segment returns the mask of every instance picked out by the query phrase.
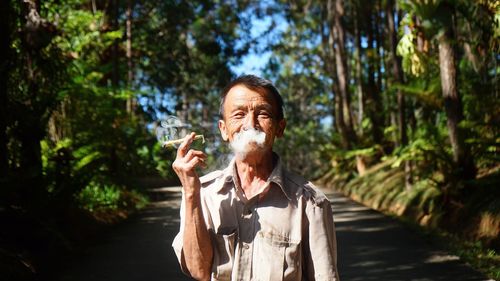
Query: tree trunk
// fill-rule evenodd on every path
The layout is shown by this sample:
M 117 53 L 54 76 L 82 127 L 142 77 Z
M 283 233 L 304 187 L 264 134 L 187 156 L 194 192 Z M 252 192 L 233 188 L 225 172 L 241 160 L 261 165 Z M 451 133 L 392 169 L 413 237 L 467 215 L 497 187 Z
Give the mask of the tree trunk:
M 439 44 L 439 61 L 441 85 L 447 119 L 447 126 L 453 153 L 453 159 L 457 169 L 456 174 L 460 179 L 471 179 L 475 177 L 476 171 L 473 159 L 468 147 L 465 142 L 465 132 L 459 127 L 459 123 L 464 119 L 461 100 L 457 86 L 457 70 L 455 60 L 456 56 L 454 47 L 450 41 L 454 39 L 452 26 L 448 26 L 443 34 L 438 38 Z M 449 11 L 448 17 L 452 18 L 452 13 Z
M 429 41 L 425 38 L 422 26 L 420 25 L 422 24 L 420 18 L 417 17 L 413 20 L 415 21 L 415 25 L 417 30 L 416 34 L 417 40 L 417 49 L 419 52 L 426 53 L 429 51 Z
M 132 51 L 132 0 L 127 0 L 126 19 L 126 47 L 127 69 L 127 82 L 128 90 L 131 91 L 133 84 L 133 74 Z M 135 107 L 135 102 L 134 97 L 130 96 L 127 98 L 126 109 L 128 114 L 133 114 Z
M 120 82 L 120 75 L 119 52 L 119 44 L 118 39 L 115 39 L 112 46 L 111 53 L 111 62 L 112 66 L 111 73 L 111 82 L 114 94 L 116 94 L 118 90 Z M 119 30 L 119 0 L 112 0 L 109 7 L 110 21 L 113 30 Z M 119 169 L 118 164 L 118 159 L 117 150 L 116 146 L 112 145 L 109 148 L 109 170 L 110 174 L 115 175 L 117 174 Z M 114 99 L 112 103 L 114 108 L 123 108 L 124 104 L 121 100 Z M 113 121 L 111 126 L 115 129 L 119 126 L 119 120 L 115 117 Z
M 376 87 L 378 91 L 380 98 L 378 102 L 377 108 L 377 112 L 383 116 L 383 111 L 379 111 L 382 107 L 383 102 L 382 97 L 379 93 L 383 91 L 382 72 L 382 67 L 384 64 L 384 48 L 381 48 L 381 45 L 383 45 L 383 41 L 381 38 L 381 32 L 383 29 L 383 20 L 381 23 L 382 9 L 380 0 L 376 0 L 374 4 L 375 11 L 374 16 L 374 23 L 373 27 L 375 40 L 374 41 L 375 58 L 376 78 Z M 380 117 L 379 120 L 383 120 L 383 117 Z M 380 123 L 383 125 L 383 122 Z
M 355 5 L 353 10 L 354 16 L 354 22 L 355 44 L 356 48 L 355 57 L 355 62 L 356 84 L 356 89 L 358 96 L 358 131 L 360 136 L 364 134 L 362 124 L 364 116 L 364 106 L 365 98 L 363 86 L 362 59 L 362 53 L 363 51 L 361 43 L 361 34 L 359 24 L 360 20 L 359 11 L 359 5 Z
M 358 96 L 358 129 L 359 135 L 362 139 L 363 133 L 363 119 L 365 103 L 365 96 L 363 87 L 362 60 L 362 55 L 361 34 L 359 26 L 360 19 L 358 9 L 359 11 L 359 4 L 353 8 L 355 43 L 356 49 L 355 56 L 355 61 L 356 85 L 356 89 Z M 359 176 L 363 176 L 366 172 L 367 166 L 366 161 L 366 157 L 361 155 L 356 155 L 356 168 Z
M 334 103 L 335 108 L 334 112 L 335 122 L 335 128 L 337 129 L 341 136 L 342 148 L 347 150 L 352 148 L 352 140 L 349 135 L 348 130 L 345 123 L 344 116 L 344 112 L 342 104 L 343 99 L 341 95 L 338 95 L 339 91 L 338 89 L 339 88 L 334 85 L 332 85 L 332 90 L 335 94 L 335 101 L 334 99 L 335 105 Z
M 404 84 L 404 80 L 403 73 L 401 63 L 401 58 L 397 56 L 396 47 L 397 49 L 397 34 L 396 25 L 394 17 L 395 10 L 394 9 L 394 0 L 389 0 L 387 4 L 387 9 L 386 13 L 388 22 L 388 27 L 390 42 L 390 60 L 392 64 L 391 68 L 392 72 L 393 82 L 400 84 Z M 406 117 L 405 96 L 401 90 L 397 90 L 398 118 L 399 139 L 400 145 L 405 146 L 408 144 L 407 130 L 406 123 Z
M 374 127 L 374 136 L 376 136 L 376 143 L 382 144 L 384 136 L 384 125 L 386 124 L 384 105 L 384 97 L 383 93 L 387 93 L 387 91 L 384 91 L 384 82 L 385 82 L 383 78 L 384 74 L 382 70 L 385 64 L 385 50 L 383 47 L 384 40 L 382 38 L 382 33 L 384 29 L 384 23 L 382 18 L 383 12 L 381 1 L 377 0 L 375 3 L 374 26 L 373 27 L 375 34 L 375 49 L 376 73 L 377 75 L 376 80 L 375 97 L 374 101 L 375 111 L 375 117 L 377 121 L 378 126 Z M 387 99 L 387 104 L 391 103 Z M 391 123 L 388 119 L 387 123 Z
M 118 39 L 115 39 L 112 46 L 111 58 L 112 62 L 111 84 L 115 88 L 114 91 L 116 91 L 118 87 L 119 83 L 119 65 L 118 56 L 119 48 Z M 119 9 L 118 4 L 118 0 L 112 0 L 109 8 L 110 22 L 113 30 L 118 30 L 119 26 L 118 25 Z
M 480 77 L 483 82 L 487 84 L 488 77 L 487 68 L 485 62 L 486 55 L 483 48 L 479 48 L 481 42 L 473 44 L 474 40 L 472 29 L 470 22 L 464 24 L 466 34 L 462 34 L 465 36 L 469 36 L 470 40 L 464 40 L 463 47 L 465 56 L 470 62 L 473 68 Z
M 321 17 L 321 25 L 320 30 L 322 47 L 321 50 L 321 57 L 324 62 L 323 67 L 324 71 L 332 78 L 332 95 L 333 97 L 331 109 L 332 109 L 332 115 L 333 125 L 334 129 L 338 131 L 337 121 L 336 114 L 336 91 L 333 87 L 336 85 L 334 72 L 336 72 L 334 68 L 333 59 L 333 54 L 332 50 L 333 44 L 333 40 L 330 8 L 332 1 L 322 2 Z
M 392 73 L 393 81 L 401 85 L 404 83 L 404 77 L 401 62 L 401 58 L 397 56 L 396 47 L 397 49 L 397 28 L 398 24 L 396 24 L 394 15 L 397 13 L 394 8 L 395 5 L 394 0 L 389 0 L 387 3 L 387 7 L 386 11 L 390 45 L 390 55 L 392 66 Z M 398 116 L 397 121 L 399 136 L 399 145 L 403 147 L 409 145 L 408 144 L 405 97 L 403 92 L 398 88 L 397 93 Z M 411 189 L 412 185 L 412 175 L 411 173 L 412 169 L 410 161 L 404 161 L 405 171 L 405 185 L 407 190 Z
M 377 61 L 377 50 L 376 46 L 374 30 L 374 21 L 371 17 L 374 16 L 372 4 L 370 2 L 369 7 L 369 12 L 370 18 L 368 20 L 368 30 L 367 34 L 368 44 L 370 49 L 371 55 L 367 61 L 368 67 L 368 79 L 367 100 L 367 106 L 366 110 L 372 124 L 372 128 L 371 132 L 372 134 L 373 142 L 379 144 L 382 142 L 382 125 L 380 120 L 381 110 L 381 102 L 375 76 Z
M 8 162 L 8 155 L 7 146 L 8 140 L 6 131 L 8 124 L 7 120 L 8 114 L 7 109 L 8 111 L 8 80 L 11 61 L 10 55 L 11 55 L 10 45 L 11 33 L 11 23 L 10 16 L 12 11 L 11 9 L 11 1 L 6 1 L 3 8 L 0 9 L 0 34 L 3 34 L 0 37 L 0 177 L 3 178 L 7 176 L 9 167 Z
M 342 97 L 340 93 L 336 67 L 334 60 L 335 56 L 334 43 L 334 35 L 335 31 L 333 10 L 334 0 L 328 0 L 324 5 L 324 10 L 322 14 L 323 19 L 326 24 L 325 27 L 327 34 L 322 33 L 322 40 L 323 48 L 325 51 L 324 55 L 325 65 L 325 69 L 332 80 L 331 89 L 333 96 L 332 107 L 333 127 L 340 134 L 341 144 L 344 149 L 350 149 L 350 140 L 347 132 L 344 120 L 343 111 L 341 106 L 342 102 Z
M 355 143 L 357 142 L 357 137 L 355 133 L 352 119 L 352 112 L 350 102 L 350 96 L 348 82 L 349 84 L 349 73 L 347 65 L 347 55 L 345 49 L 345 32 L 342 20 L 342 17 L 344 13 L 343 0 L 335 0 L 333 11 L 333 23 L 334 31 L 333 29 L 334 41 L 335 59 L 337 74 L 339 93 L 342 98 L 339 109 L 342 108 L 342 115 L 347 136 L 350 142 Z
M 44 118 L 47 109 L 35 101 L 40 97 L 41 93 L 38 79 L 41 75 L 37 67 L 37 58 L 39 50 L 47 45 L 52 37 L 53 26 L 44 19 L 40 17 L 37 2 L 33 0 L 24 0 L 22 10 L 21 20 L 23 27 L 23 38 L 21 47 L 24 61 L 25 78 L 27 82 L 27 92 L 30 96 L 22 103 L 17 105 L 16 110 L 18 116 L 23 116 L 18 121 L 16 132 L 20 145 L 20 149 L 19 166 L 16 172 L 23 177 L 19 181 L 19 191 L 26 199 L 30 208 L 37 209 L 46 202 L 45 197 L 46 193 L 43 187 L 42 168 L 41 149 L 40 142 L 45 135 L 46 118 Z

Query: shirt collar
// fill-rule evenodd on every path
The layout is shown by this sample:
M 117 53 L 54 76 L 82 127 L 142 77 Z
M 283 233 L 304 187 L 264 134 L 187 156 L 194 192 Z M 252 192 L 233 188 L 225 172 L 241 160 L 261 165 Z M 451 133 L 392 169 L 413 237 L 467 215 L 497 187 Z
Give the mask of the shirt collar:
M 285 184 L 284 175 L 285 172 L 280 157 L 275 153 L 273 153 L 273 157 L 276 161 L 276 164 L 267 181 L 269 183 L 273 183 L 277 185 L 287 198 L 290 201 L 292 197 L 290 193 L 290 190 L 286 188 Z M 235 162 L 234 156 L 233 158 L 227 167 L 223 170 L 222 181 L 221 186 L 220 184 L 219 192 L 222 192 L 225 187 L 230 186 L 235 186 L 236 182 L 235 177 L 237 172 Z

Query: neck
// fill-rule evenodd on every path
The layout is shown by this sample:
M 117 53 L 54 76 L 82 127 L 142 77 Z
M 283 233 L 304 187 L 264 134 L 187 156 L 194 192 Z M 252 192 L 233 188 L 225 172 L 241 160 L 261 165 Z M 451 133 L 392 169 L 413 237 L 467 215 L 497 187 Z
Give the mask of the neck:
M 263 183 L 265 183 L 272 172 L 274 167 L 272 150 L 268 150 L 270 151 L 261 152 L 257 154 L 248 155 L 243 159 L 237 156 L 235 160 L 236 167 L 239 180 L 242 188 L 247 195 L 247 198 L 253 197 L 248 195 L 251 195 L 261 187 Z

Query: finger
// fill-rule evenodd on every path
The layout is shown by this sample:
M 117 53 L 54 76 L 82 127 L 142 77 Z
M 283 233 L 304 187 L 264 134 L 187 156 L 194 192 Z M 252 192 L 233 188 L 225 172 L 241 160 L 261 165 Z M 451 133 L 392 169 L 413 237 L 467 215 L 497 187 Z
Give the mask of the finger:
M 195 133 L 193 132 L 184 137 L 184 140 L 180 145 L 177 151 L 177 155 L 181 157 L 184 157 L 194 139 L 195 135 Z
M 194 157 L 200 157 L 204 159 L 208 158 L 207 157 L 207 156 L 204 152 L 196 150 L 190 149 L 184 157 L 186 162 L 188 162 Z
M 201 164 L 202 166 L 205 162 L 205 159 L 200 157 L 195 157 L 192 159 L 187 163 L 190 167 L 194 168 L 200 165 Z

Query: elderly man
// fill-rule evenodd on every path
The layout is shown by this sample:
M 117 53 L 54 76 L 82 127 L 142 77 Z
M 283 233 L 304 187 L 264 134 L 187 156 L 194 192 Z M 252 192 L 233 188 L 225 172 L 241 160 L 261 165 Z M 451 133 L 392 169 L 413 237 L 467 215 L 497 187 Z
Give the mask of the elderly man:
M 235 155 L 228 167 L 223 170 L 210 173 L 200 178 L 195 171 L 196 166 L 203 166 L 206 156 L 203 152 L 190 149 L 195 133 L 188 135 L 179 147 L 173 167 L 181 182 L 183 188 L 180 231 L 172 244 L 184 272 L 196 280 L 329 280 L 338 280 L 336 261 L 336 240 L 330 203 L 323 193 L 305 179 L 286 170 L 272 149 L 275 139 L 283 136 L 286 124 L 283 113 L 283 101 L 278 91 L 270 81 L 247 74 L 231 82 L 223 91 L 220 108 L 221 119 L 218 124 L 223 140 L 229 142 Z

